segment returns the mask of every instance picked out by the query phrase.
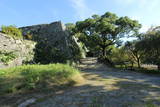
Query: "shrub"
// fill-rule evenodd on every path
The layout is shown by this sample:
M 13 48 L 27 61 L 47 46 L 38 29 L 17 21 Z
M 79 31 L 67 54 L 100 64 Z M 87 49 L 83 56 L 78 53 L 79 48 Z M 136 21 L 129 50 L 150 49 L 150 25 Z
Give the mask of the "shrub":
M 12 25 L 8 26 L 4 26 L 4 24 L 1 28 L 2 32 L 3 33 L 7 34 L 12 37 L 15 38 L 22 38 L 23 37 L 22 34 L 21 30 Z
M 1 51 L 0 52 L 0 61 L 6 64 L 7 64 L 11 61 L 15 59 L 17 57 L 13 52 Z
M 67 60 L 69 60 L 68 56 L 61 50 L 49 44 L 47 44 L 44 42 L 40 42 L 36 44 L 36 47 L 34 51 L 35 53 L 34 57 L 34 61 L 37 63 L 43 64 L 56 63 L 66 63 Z
M 26 91 L 32 89 L 38 90 L 45 89 L 53 88 L 62 86 L 67 85 L 74 85 L 72 84 L 82 80 L 82 78 L 80 75 L 78 70 L 68 65 L 60 64 L 51 64 L 49 65 L 26 65 L 13 68 L 3 69 L 0 70 L 0 94 L 8 93 L 21 92 Z

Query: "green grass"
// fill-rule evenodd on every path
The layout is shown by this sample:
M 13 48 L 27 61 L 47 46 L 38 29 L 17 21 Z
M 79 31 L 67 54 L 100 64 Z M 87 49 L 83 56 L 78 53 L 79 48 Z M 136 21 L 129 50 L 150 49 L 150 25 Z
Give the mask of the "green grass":
M 21 39 L 24 37 L 22 35 L 22 31 L 19 29 L 15 27 L 17 26 L 9 25 L 11 26 L 6 26 L 2 25 L 1 28 L 1 32 L 7 34 L 7 35 L 12 37 L 16 39 Z
M 52 64 L 48 65 L 28 65 L 20 66 L 12 68 L 4 69 L 0 69 L 0 94 L 13 93 L 23 92 L 31 90 L 39 90 L 53 88 L 62 86 L 68 84 L 72 85 L 77 82 L 82 81 L 83 78 L 81 76 L 78 70 L 68 65 L 60 64 Z

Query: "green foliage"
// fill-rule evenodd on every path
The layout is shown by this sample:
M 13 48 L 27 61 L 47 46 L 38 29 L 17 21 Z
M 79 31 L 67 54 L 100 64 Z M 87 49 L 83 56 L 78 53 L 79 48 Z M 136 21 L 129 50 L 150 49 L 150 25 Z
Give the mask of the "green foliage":
M 115 64 L 122 63 L 126 61 L 130 61 L 129 60 L 131 61 L 129 58 L 128 54 L 126 53 L 124 47 L 120 47 L 120 48 L 115 47 L 112 49 L 112 53 L 113 54 L 109 55 L 110 60 L 112 60 Z
M 81 60 L 79 59 L 83 58 L 83 54 L 85 54 L 85 49 L 83 49 L 84 47 L 83 48 L 83 43 L 80 42 L 78 47 L 73 45 L 70 45 L 70 49 L 72 50 L 72 55 L 73 55 L 71 59 L 70 57 L 70 60 L 76 61 L 74 62 Z M 69 59 L 68 59 L 68 60 L 69 60 Z
M 134 41 L 130 42 L 127 42 L 125 45 L 125 52 L 128 54 L 129 58 L 132 62 L 136 62 L 139 68 L 141 67 L 140 64 L 141 66 L 141 62 L 143 55 L 146 53 L 144 51 L 140 49 L 140 47 L 138 43 L 138 41 Z
M 3 26 L 1 27 L 2 33 L 4 33 L 12 37 L 17 39 L 18 38 L 23 38 L 21 30 L 12 25 L 8 26 Z
M 85 34 L 81 36 L 83 36 L 82 39 L 87 46 L 88 47 L 90 47 L 91 46 L 87 44 L 89 43 L 87 42 L 95 44 L 92 46 L 98 46 L 100 50 L 102 50 L 103 57 L 107 55 L 107 48 L 112 45 L 116 45 L 114 44 L 120 45 L 121 41 L 120 42 L 120 38 L 124 37 L 125 35 L 132 36 L 140 29 L 141 25 L 135 20 L 131 20 L 130 18 L 126 17 L 119 17 L 115 14 L 108 12 L 101 16 L 95 15 L 90 18 L 86 19 L 87 20 L 77 22 L 76 24 L 76 28 L 77 32 L 79 32 Z M 87 37 L 84 37 L 85 36 Z
M 0 90 L 0 94 L 8 93 L 12 93 L 16 92 L 25 91 L 32 89 L 40 90 L 45 89 L 54 88 L 58 86 L 59 87 L 69 84 L 72 85 L 80 79 L 82 79 L 80 74 L 78 70 L 68 65 L 60 64 L 51 64 L 49 65 L 26 65 L 13 68 L 5 69 L 0 69 Z
M 65 24 L 67 31 L 69 31 L 70 34 L 74 34 L 75 32 L 75 24 L 71 23 L 66 23 L 68 24 Z
M 54 63 L 67 63 L 68 61 L 73 62 L 78 62 L 82 57 L 85 52 L 84 51 L 83 46 L 80 46 L 81 44 L 78 46 L 79 45 L 74 42 L 76 41 L 71 40 L 69 46 L 68 44 L 68 49 L 70 49 L 70 51 L 68 51 L 65 49 L 60 49 L 58 46 L 64 41 L 56 41 L 55 44 L 50 44 L 48 41 L 42 40 L 40 41 L 36 44 L 36 46 L 34 52 L 35 53 L 34 56 L 34 61 L 37 63 L 45 64 Z M 67 51 L 64 51 L 65 50 Z M 66 52 L 68 53 L 65 53 Z
M 100 56 L 98 59 L 99 62 L 107 65 L 113 67 L 114 65 L 114 63 L 106 56 Z
M 123 47 L 123 51 L 124 51 L 122 55 L 121 56 L 121 52 L 117 52 L 116 51 L 117 55 L 114 59 L 115 60 L 121 60 L 126 59 L 123 61 L 127 60 L 125 61 L 130 61 L 132 65 L 135 63 L 139 66 L 137 67 L 140 68 L 142 63 L 149 64 L 154 64 L 158 65 L 158 69 L 160 70 L 160 41 L 159 43 L 160 39 L 160 27 L 157 27 L 149 29 L 149 31 L 145 34 L 139 34 L 135 35 L 138 39 L 134 41 L 130 42 L 126 42 L 125 46 Z M 159 72 L 157 71 L 152 71 L 155 72 Z M 112 56 L 112 58 L 114 54 L 112 53 L 113 54 Z M 122 57 L 125 56 L 127 57 Z M 144 71 L 147 72 L 149 71 Z M 119 56 L 121 57 L 118 57 Z
M 77 41 L 78 43 L 78 48 L 76 44 L 75 46 L 73 45 L 69 45 L 72 51 L 72 56 L 73 54 L 72 59 L 72 60 L 77 61 L 75 62 L 80 61 L 78 60 L 84 57 L 86 52 L 85 53 L 85 48 L 84 43 L 79 40 Z M 75 39 L 79 39 L 79 37 L 80 37 L 82 33 L 76 33 L 76 25 L 72 23 L 67 23 L 66 25 L 65 23 L 67 31 L 71 34 L 70 35 L 74 36 Z
M 14 53 L 14 52 L 0 51 L 0 61 L 6 64 L 7 64 L 11 61 L 15 59 L 17 57 Z
M 151 28 L 145 35 L 144 33 L 144 37 L 137 43 L 139 45 L 139 49 L 145 52 L 143 59 L 143 62 L 146 63 L 150 63 L 155 64 L 159 66 L 158 68 L 160 69 L 160 49 L 159 45 L 160 47 L 160 41 L 159 43 L 160 39 L 160 28 L 158 27 L 154 28 Z
M 37 63 L 45 64 L 54 63 L 58 63 L 56 62 L 61 63 L 66 63 L 67 60 L 69 60 L 68 56 L 66 56 L 66 54 L 59 49 L 55 47 L 45 43 L 46 42 L 39 42 L 36 46 L 35 50 L 33 51 L 35 52 L 34 61 Z

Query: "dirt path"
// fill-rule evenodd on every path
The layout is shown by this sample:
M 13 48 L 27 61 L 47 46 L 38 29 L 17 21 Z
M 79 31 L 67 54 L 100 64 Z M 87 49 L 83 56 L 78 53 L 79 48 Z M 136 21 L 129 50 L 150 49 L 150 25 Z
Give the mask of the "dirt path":
M 149 75 L 138 73 L 133 72 L 121 71 L 107 67 L 101 64 L 98 64 L 96 58 L 88 58 L 82 60 L 82 64 L 79 65 L 79 68 L 82 70 L 82 74 L 85 79 L 85 81 L 69 89 L 67 89 L 63 91 L 56 91 L 56 93 L 50 91 L 46 93 L 37 94 L 37 93 L 28 94 L 16 96 L 12 96 L 1 98 L 0 103 L 0 107 L 14 107 L 14 105 L 18 105 L 21 104 L 26 101 L 27 102 L 32 102 L 35 98 L 36 100 L 37 101 L 33 104 L 29 105 L 29 107 L 160 107 L 160 77 L 158 76 Z M 18 106 L 21 107 L 26 107 L 24 106 Z M 3 104 L 7 106 L 2 106 Z M 8 104 L 5 103 L 8 102 Z
M 160 77 L 146 75 L 144 74 L 132 72 L 119 72 L 116 70 L 109 68 L 97 63 L 95 58 L 88 58 L 81 61 L 83 62 L 79 67 L 83 70 L 82 74 L 86 81 L 80 84 L 77 84 L 74 88 L 64 91 L 57 93 L 57 94 L 50 97 L 37 102 L 33 105 L 30 106 L 33 107 L 160 107 Z

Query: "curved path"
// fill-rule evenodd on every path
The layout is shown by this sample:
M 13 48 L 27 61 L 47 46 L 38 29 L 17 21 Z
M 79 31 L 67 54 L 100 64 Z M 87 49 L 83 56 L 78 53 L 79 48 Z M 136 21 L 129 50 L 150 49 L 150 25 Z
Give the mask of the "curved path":
M 83 70 L 82 74 L 83 76 L 86 80 L 82 83 L 75 86 L 71 89 L 66 90 L 56 94 L 56 95 L 50 97 L 32 105 L 30 106 L 33 107 L 160 107 L 160 77 L 156 76 L 152 76 L 139 73 L 131 72 L 120 72 L 116 70 L 97 63 L 97 62 L 96 58 L 87 58 L 82 60 L 82 64 L 79 65 L 79 68 Z
M 97 59 L 95 58 L 87 58 L 80 61 L 83 63 L 78 66 L 82 70 L 82 74 L 85 79 L 86 80 L 78 84 L 71 88 L 65 90 L 54 92 L 49 92 L 45 95 L 43 94 L 37 94 L 27 95 L 22 99 L 17 100 L 18 105 L 30 98 L 32 98 L 33 99 L 27 101 L 33 102 L 34 98 L 39 99 L 33 104 L 29 105 L 29 107 L 160 107 L 160 76 L 152 75 L 147 75 L 145 74 L 126 71 L 120 71 L 116 69 L 113 69 L 97 63 Z M 12 107 L 12 105 L 7 105 L 9 106 L 4 106 L 7 107 Z M 26 107 L 24 106 L 18 106 L 21 107 Z M 13 99 L 9 101 L 11 102 Z

